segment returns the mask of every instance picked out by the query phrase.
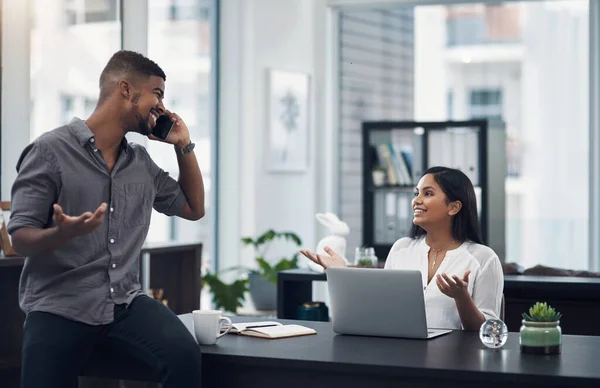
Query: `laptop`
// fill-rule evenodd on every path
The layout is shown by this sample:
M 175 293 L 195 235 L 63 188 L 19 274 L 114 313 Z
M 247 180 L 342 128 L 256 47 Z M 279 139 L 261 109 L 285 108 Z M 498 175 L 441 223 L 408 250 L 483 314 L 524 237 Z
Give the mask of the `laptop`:
M 334 332 L 342 334 L 389 337 L 423 339 L 428 339 L 452 332 L 452 330 L 427 328 L 422 277 L 419 270 L 400 270 L 365 268 L 328 268 L 326 272 L 333 328 Z

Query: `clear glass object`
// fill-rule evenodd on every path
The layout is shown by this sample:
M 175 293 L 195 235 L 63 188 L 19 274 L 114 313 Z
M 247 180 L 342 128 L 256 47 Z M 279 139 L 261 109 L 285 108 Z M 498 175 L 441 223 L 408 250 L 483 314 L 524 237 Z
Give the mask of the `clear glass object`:
M 358 267 L 377 267 L 377 258 L 375 254 L 374 248 L 370 247 L 366 247 L 364 248 L 356 248 L 355 253 L 355 258 L 354 265 Z
M 357 247 L 355 248 L 354 261 L 354 265 L 358 265 L 361 259 L 363 258 L 364 254 L 364 248 L 362 247 Z
M 506 324 L 502 320 L 498 319 L 487 319 L 482 325 L 479 332 L 479 336 L 481 341 L 486 347 L 491 348 L 501 348 L 506 343 L 508 335 L 508 330 Z

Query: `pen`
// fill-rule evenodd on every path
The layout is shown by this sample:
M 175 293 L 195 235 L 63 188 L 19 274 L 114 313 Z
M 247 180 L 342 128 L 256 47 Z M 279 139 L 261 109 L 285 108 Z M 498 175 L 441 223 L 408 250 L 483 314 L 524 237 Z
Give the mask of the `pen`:
M 246 326 L 246 329 L 253 328 L 259 328 L 266 327 L 279 326 L 275 324 L 270 324 L 268 325 L 260 325 Z

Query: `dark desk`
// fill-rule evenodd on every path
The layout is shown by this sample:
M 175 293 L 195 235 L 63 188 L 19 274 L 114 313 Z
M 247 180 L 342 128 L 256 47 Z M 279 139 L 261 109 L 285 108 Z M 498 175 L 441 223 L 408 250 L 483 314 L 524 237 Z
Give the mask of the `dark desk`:
M 495 350 L 485 348 L 479 341 L 478 333 L 457 331 L 429 341 L 336 335 L 333 331 L 330 323 L 318 322 L 292 321 L 317 329 L 318 335 L 285 339 L 270 340 L 233 335 L 227 335 L 220 339 L 215 346 L 202 346 L 203 357 L 202 368 L 205 386 L 226 387 L 242 386 L 301 388 L 334 387 L 397 387 L 404 381 L 408 387 L 527 387 L 535 386 L 552 387 L 600 387 L 600 369 L 597 364 L 600 357 L 600 337 L 567 336 L 563 337 L 563 353 L 557 356 L 544 356 L 524 355 L 520 353 L 517 333 L 510 333 L 507 343 L 503 349 Z M 191 315 L 180 316 L 191 331 Z M 236 317 L 234 321 L 249 319 Z
M 272 340 L 247 337 L 230 334 L 223 337 L 213 346 L 201 346 L 203 387 L 262 387 L 309 388 L 398 387 L 519 387 L 600 387 L 600 370 L 597 366 L 600 355 L 600 337 L 564 336 L 562 354 L 555 356 L 524 355 L 520 353 L 518 333 L 510 333 L 506 345 L 500 350 L 487 349 L 480 343 L 477 332 L 454 331 L 450 334 L 430 340 L 415 340 L 335 335 L 330 323 L 279 320 L 284 323 L 297 323 L 314 328 L 318 335 Z M 152 380 L 153 373 L 145 366 L 123 360 L 115 365 L 115 354 L 106 354 L 94 366 L 86 375 L 100 377 L 113 376 L 121 368 L 128 377 Z M 192 333 L 191 314 L 179 316 Z M 245 317 L 233 317 L 234 322 L 258 320 Z
M 504 275 L 505 321 L 510 331 L 518 332 L 521 325 L 521 314 L 527 310 L 538 301 L 545 301 L 562 313 L 561 326 L 564 334 L 589 335 L 600 335 L 600 304 L 600 278 L 554 277 Z M 312 281 L 326 281 L 326 274 L 319 274 L 306 269 L 294 269 L 280 272 L 278 276 L 278 286 L 277 313 L 279 319 L 296 319 L 296 307 L 300 304 L 312 300 Z
M 18 306 L 18 300 L 17 296 L 20 276 L 24 260 L 22 257 L 7 257 L 0 256 L 0 337 L 0 384 L 1 388 L 8 387 L 18 386 L 20 370 L 21 360 L 22 329 L 25 316 Z

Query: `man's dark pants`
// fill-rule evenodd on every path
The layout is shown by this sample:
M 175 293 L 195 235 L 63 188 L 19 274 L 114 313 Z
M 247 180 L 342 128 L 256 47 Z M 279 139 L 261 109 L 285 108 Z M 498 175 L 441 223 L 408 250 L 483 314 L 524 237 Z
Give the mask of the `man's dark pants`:
M 66 388 L 77 387 L 78 376 L 95 346 L 102 343 L 109 346 L 115 353 L 123 353 L 139 360 L 153 367 L 161 377 L 163 388 L 200 387 L 200 349 L 192 335 L 176 315 L 161 303 L 145 295 L 141 295 L 135 298 L 129 306 L 121 305 L 115 306 L 115 321 L 109 325 L 91 326 L 45 312 L 32 312 L 27 315 L 24 328 L 22 378 L 22 388 Z

